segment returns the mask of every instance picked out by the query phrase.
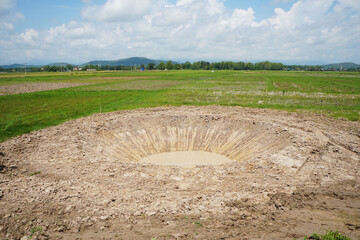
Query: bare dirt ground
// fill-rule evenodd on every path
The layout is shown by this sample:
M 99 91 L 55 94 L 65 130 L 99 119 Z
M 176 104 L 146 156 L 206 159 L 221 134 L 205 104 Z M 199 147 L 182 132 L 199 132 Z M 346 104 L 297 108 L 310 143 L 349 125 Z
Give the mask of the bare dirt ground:
M 127 77 L 105 77 L 91 78 L 91 80 L 128 80 L 141 79 L 145 79 L 154 78 L 157 76 L 129 76 Z
M 354 239 L 360 239 L 360 123 L 317 115 L 235 107 L 208 106 L 204 107 L 165 107 L 98 114 L 14 138 L 0 144 L 0 239 L 70 239 L 301 239 L 315 232 L 322 233 L 328 229 L 337 230 Z M 223 165 L 204 165 L 187 168 L 179 166 L 160 166 L 138 162 L 143 158 L 154 154 L 175 151 L 202 151 L 218 153 L 234 161 Z
M 8 85 L 0 86 L 0 95 L 8 95 L 26 93 L 42 91 L 54 90 L 57 89 L 66 88 L 86 85 L 93 84 L 95 83 L 26 83 L 28 84 L 24 84 Z

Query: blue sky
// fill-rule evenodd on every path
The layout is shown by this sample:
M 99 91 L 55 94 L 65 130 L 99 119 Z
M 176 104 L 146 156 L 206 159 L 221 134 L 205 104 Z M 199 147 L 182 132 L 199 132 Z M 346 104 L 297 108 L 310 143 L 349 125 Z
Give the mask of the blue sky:
M 96 59 L 117 59 L 135 56 L 142 56 L 157 59 L 173 59 L 179 61 L 191 60 L 189 61 L 203 60 L 214 61 L 225 60 L 242 61 L 246 59 L 254 61 L 266 60 L 305 64 L 326 63 L 349 61 L 360 63 L 360 0 L 211 0 L 30 0 L 0 0 L 0 64 L 6 64 L 26 62 L 36 64 L 60 61 L 80 63 Z
M 16 4 L 18 10 L 25 16 L 25 21 L 19 22 L 16 26 L 16 30 L 19 32 L 23 31 L 28 28 L 36 28 L 45 30 L 53 26 L 58 25 L 65 24 L 70 21 L 81 21 L 80 11 L 88 4 L 80 0 L 64 0 L 58 1 L 54 0 L 48 1 L 50 0 L 18 0 Z M 223 5 L 232 10 L 237 8 L 246 9 L 252 7 L 256 13 L 256 20 L 262 20 L 271 17 L 274 13 L 274 7 L 280 7 L 284 9 L 289 10 L 294 1 L 290 0 L 274 1 L 276 0 L 226 0 Z M 104 4 L 107 0 L 92 0 L 90 3 L 99 5 Z M 176 3 L 176 0 L 168 1 L 170 3 Z
M 70 21 L 81 21 L 81 17 L 80 13 L 82 8 L 85 6 L 85 2 L 74 0 L 64 0 L 60 1 L 48 0 L 18 0 L 16 4 L 19 11 L 24 15 L 25 19 L 24 21 L 20 21 L 16 26 L 16 31 L 21 32 L 28 28 L 33 28 L 45 30 L 51 27 L 59 25 L 64 24 Z

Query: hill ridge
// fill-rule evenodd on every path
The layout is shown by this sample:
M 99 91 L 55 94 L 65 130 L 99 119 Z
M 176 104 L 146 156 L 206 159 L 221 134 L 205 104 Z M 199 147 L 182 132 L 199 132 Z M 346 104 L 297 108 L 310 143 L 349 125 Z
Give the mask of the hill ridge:
M 331 68 L 338 69 L 342 68 L 344 69 L 355 68 L 359 68 L 360 66 L 360 65 L 352 62 L 342 62 L 338 63 L 335 63 L 323 65 L 321 66 L 324 67 L 326 69 L 333 69 Z
M 167 63 L 166 62 L 169 60 L 157 60 L 151 59 L 144 57 L 129 57 L 131 58 L 127 58 L 115 60 L 96 60 L 92 61 L 79 65 L 80 66 L 92 65 L 105 66 L 132 66 L 136 65 L 140 66 L 140 65 L 144 64 L 145 66 L 150 63 L 153 63 L 157 65 L 161 62 Z M 176 62 L 172 61 L 174 64 L 178 62 Z

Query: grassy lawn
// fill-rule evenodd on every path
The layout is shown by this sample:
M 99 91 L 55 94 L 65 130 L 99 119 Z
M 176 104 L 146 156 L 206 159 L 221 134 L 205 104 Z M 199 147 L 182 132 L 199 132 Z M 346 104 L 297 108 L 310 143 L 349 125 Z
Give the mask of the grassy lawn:
M 53 82 L 95 83 L 96 84 L 49 91 L 12 95 L 0 96 L 0 141 L 35 130 L 62 123 L 68 120 L 90 115 L 100 111 L 100 104 L 103 112 L 168 105 L 217 105 L 280 109 L 291 111 L 309 111 L 326 114 L 335 117 L 342 117 L 352 120 L 359 120 L 360 112 L 360 73 L 330 72 L 296 72 L 274 71 L 157 71 L 140 72 L 120 72 L 70 73 L 29 73 L 25 76 L 24 74 L 0 74 L 0 86 L 30 83 Z

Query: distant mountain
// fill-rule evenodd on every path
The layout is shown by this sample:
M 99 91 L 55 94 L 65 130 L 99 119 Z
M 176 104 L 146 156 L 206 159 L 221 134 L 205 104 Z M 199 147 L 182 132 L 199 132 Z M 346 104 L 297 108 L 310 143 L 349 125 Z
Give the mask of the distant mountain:
M 10 65 L 1 65 L 0 67 L 4 69 L 19 68 L 25 68 L 26 65 L 26 68 L 37 67 L 42 67 L 38 65 L 32 65 L 16 64 L 12 64 Z
M 101 66 L 132 66 L 136 65 L 139 66 L 142 64 L 146 65 L 145 66 L 150 63 L 153 63 L 157 65 L 161 62 L 167 63 L 167 60 L 155 60 L 142 57 L 133 57 L 131 58 L 122 59 L 110 61 L 101 60 L 99 61 L 93 61 L 82 64 L 80 66 L 92 65 Z M 172 62 L 175 64 L 178 62 Z
M 97 66 L 135 66 L 135 65 L 139 66 L 143 64 L 146 66 L 150 63 L 153 63 L 157 65 L 161 62 L 165 63 L 169 60 L 155 60 L 142 57 L 132 57 L 130 58 L 122 59 L 109 61 L 105 60 L 95 61 L 91 61 L 83 64 L 77 65 L 79 64 L 71 64 L 69 65 L 78 66 L 94 65 Z M 52 63 L 44 65 L 26 65 L 26 68 L 37 67 L 50 66 L 54 66 L 58 67 L 62 66 L 65 67 L 70 64 L 69 63 L 61 62 L 54 62 L 56 63 Z M 25 68 L 25 64 L 13 64 L 9 65 L 4 65 L 0 66 L 0 67 L 4 69 L 15 68 Z M 173 61 L 172 60 L 173 64 L 177 64 L 178 62 Z
M 68 65 L 75 65 L 73 64 L 62 62 L 57 62 L 55 63 L 48 64 L 45 66 L 50 66 L 51 67 L 53 66 L 58 67 L 62 67 L 60 66 L 66 67 Z
M 0 67 L 4 69 L 19 68 L 25 68 L 25 66 L 30 69 L 31 67 L 35 67 L 40 68 L 44 66 L 52 66 L 61 67 L 61 66 L 65 67 L 70 63 L 58 62 L 57 63 L 53 63 L 45 65 L 33 65 L 17 64 L 5 65 L 1 65 Z
M 342 62 L 344 63 L 339 63 L 323 65 L 321 66 L 324 67 L 326 69 L 340 69 L 342 66 L 342 69 L 357 68 L 359 68 L 360 66 L 359 64 L 357 64 L 350 62 Z

